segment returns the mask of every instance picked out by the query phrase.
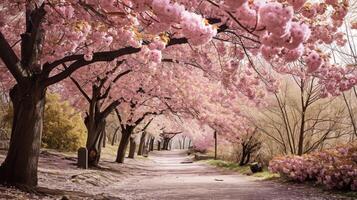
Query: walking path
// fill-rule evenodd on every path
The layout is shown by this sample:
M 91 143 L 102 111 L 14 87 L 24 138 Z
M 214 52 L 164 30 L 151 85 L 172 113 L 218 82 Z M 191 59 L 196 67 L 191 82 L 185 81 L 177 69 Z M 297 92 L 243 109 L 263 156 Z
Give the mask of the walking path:
M 147 172 L 129 178 L 120 184 L 118 192 L 122 194 L 121 197 L 125 199 L 133 199 L 138 200 L 142 199 L 169 200 L 296 200 L 301 200 L 305 199 L 314 200 L 322 200 L 345 199 L 335 195 L 319 192 L 314 188 L 308 188 L 301 184 L 280 184 L 275 182 L 258 180 L 257 178 L 246 176 L 209 166 L 203 163 L 191 163 L 187 162 L 187 157 L 184 151 L 163 151 L 159 152 L 154 152 L 150 154 L 150 159 L 154 160 L 154 164 L 148 168 Z
M 345 200 L 352 199 L 325 192 L 320 189 L 300 184 L 287 184 L 271 181 L 263 181 L 256 178 L 238 174 L 230 171 L 217 168 L 201 162 L 191 162 L 185 151 L 169 151 L 151 152 L 149 158 L 126 159 L 125 164 L 120 164 L 113 162 L 113 155 L 103 155 L 101 163 L 102 168 L 98 169 L 83 170 L 76 167 L 76 157 L 54 152 L 43 151 L 40 156 L 39 173 L 39 186 L 36 193 L 25 193 L 21 191 L 0 186 L 0 199 L 60 199 L 81 200 L 85 199 L 92 200 L 210 200 L 330 200 Z M 4 153 L 0 153 L 0 161 L 4 159 Z

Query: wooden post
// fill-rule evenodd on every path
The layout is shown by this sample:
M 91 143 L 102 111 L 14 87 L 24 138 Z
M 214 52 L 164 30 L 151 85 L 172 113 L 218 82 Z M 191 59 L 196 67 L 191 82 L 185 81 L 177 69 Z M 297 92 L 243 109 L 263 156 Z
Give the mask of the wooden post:
M 87 169 L 88 167 L 88 152 L 86 148 L 84 147 L 78 149 L 78 153 L 77 164 L 79 168 Z

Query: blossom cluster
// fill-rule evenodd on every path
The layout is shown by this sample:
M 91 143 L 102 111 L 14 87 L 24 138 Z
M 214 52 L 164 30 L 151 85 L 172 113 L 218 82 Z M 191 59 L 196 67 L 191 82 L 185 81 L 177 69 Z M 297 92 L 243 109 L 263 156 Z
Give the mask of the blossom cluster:
M 182 34 L 187 37 L 190 44 L 195 45 L 201 45 L 206 43 L 210 41 L 217 33 L 216 29 L 212 28 L 214 27 L 205 22 L 204 18 L 200 15 L 187 11 L 186 11 L 184 6 L 177 3 L 172 3 L 168 0 L 153 0 L 152 5 L 153 10 L 155 14 L 156 14 L 160 21 L 158 25 L 163 26 L 169 26 L 173 24 L 180 24 L 182 27 Z
M 293 8 L 290 6 L 285 7 L 279 3 L 269 3 L 261 7 L 259 11 L 260 17 L 260 23 L 266 27 L 267 31 L 262 38 L 262 43 L 261 52 L 264 58 L 268 60 L 272 59 L 281 52 L 285 60 L 289 62 L 297 60 L 303 53 L 302 43 L 306 42 L 310 36 L 310 30 L 308 26 L 303 23 L 293 22 Z
M 269 165 L 269 170 L 272 172 L 281 174 L 282 176 L 293 180 L 302 182 L 307 181 L 314 181 L 325 186 L 330 189 L 348 189 L 356 191 L 357 189 L 357 145 L 350 145 L 313 153 L 300 156 L 292 156 L 278 157 L 272 160 Z
M 357 73 L 354 69 L 353 65 L 349 65 L 343 68 L 337 65 L 332 65 L 325 63 L 323 64 L 322 64 L 320 68 L 314 72 L 315 74 L 319 79 L 319 83 L 322 87 L 321 88 L 321 95 L 322 97 L 326 97 L 330 94 L 333 96 L 337 96 L 341 94 L 342 92 L 347 91 L 352 88 L 357 84 Z

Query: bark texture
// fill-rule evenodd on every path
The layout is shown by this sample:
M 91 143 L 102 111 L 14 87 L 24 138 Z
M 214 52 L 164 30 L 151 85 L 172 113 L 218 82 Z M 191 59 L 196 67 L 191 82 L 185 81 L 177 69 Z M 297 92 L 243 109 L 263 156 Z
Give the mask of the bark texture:
M 130 144 L 128 158 L 130 158 L 134 159 L 135 155 L 136 147 L 136 143 L 135 138 L 131 137 L 130 140 Z
M 86 147 L 88 150 L 88 165 L 89 167 L 98 166 L 100 159 L 101 152 L 104 134 L 106 122 L 105 118 L 102 118 L 91 120 L 90 121 L 88 115 L 85 119 L 85 124 L 87 128 L 88 133 L 87 138 Z
M 128 144 L 130 139 L 131 133 L 132 132 L 131 129 L 126 129 L 122 130 L 122 135 L 118 149 L 117 154 L 116 162 L 120 163 L 124 163 L 124 160 Z
M 137 156 L 138 155 L 143 155 L 143 151 L 145 147 L 146 135 L 147 133 L 144 131 L 141 136 L 139 145 L 138 150 Z
M 45 89 L 41 88 L 36 81 L 30 84 L 24 85 L 16 85 L 11 89 L 10 94 L 11 100 L 13 104 L 14 112 L 12 130 L 9 149 L 7 156 L 0 169 L 0 182 L 12 185 L 23 185 L 31 187 L 36 186 L 38 178 L 37 173 L 38 162 L 41 143 L 41 138 L 43 126 L 43 116 L 45 100 Z

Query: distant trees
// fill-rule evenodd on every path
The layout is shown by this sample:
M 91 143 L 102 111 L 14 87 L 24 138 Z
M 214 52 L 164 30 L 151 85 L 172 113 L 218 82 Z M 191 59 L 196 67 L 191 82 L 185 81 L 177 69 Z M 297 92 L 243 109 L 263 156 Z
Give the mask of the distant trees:
M 252 161 L 251 159 L 257 157 L 255 157 L 258 151 L 260 150 L 261 146 L 261 142 L 259 139 L 257 128 L 253 128 L 251 129 L 246 131 L 246 133 L 242 133 L 241 140 L 238 144 L 234 145 L 238 145 L 237 154 L 237 160 L 240 166 L 244 166 Z
M 353 128 L 349 118 L 348 113 L 343 101 L 339 97 L 321 98 L 320 86 L 315 78 L 302 79 L 297 77 L 292 77 L 292 79 L 287 79 L 283 83 L 283 87 L 279 93 L 275 93 L 271 99 L 272 104 L 261 111 L 255 112 L 256 116 L 252 116 L 254 123 L 262 133 L 274 143 L 279 149 L 281 153 L 288 154 L 294 154 L 301 155 L 324 147 L 336 141 L 335 139 L 346 137 L 354 134 Z

